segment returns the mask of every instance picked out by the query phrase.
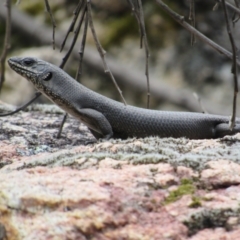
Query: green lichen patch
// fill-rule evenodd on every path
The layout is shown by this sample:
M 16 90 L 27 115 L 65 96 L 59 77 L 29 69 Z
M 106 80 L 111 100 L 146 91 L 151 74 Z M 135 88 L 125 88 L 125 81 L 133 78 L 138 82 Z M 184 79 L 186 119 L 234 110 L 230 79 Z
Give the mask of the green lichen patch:
M 202 206 L 201 200 L 203 200 L 201 198 L 196 196 L 192 196 L 192 201 L 188 206 L 191 208 L 197 208 Z
M 187 179 L 182 179 L 181 182 L 180 186 L 175 190 L 171 191 L 168 197 L 165 199 L 164 204 L 166 204 L 166 205 L 174 202 L 178 200 L 183 196 L 186 195 L 190 195 L 194 194 L 195 190 L 195 187 L 192 181 L 193 180 Z

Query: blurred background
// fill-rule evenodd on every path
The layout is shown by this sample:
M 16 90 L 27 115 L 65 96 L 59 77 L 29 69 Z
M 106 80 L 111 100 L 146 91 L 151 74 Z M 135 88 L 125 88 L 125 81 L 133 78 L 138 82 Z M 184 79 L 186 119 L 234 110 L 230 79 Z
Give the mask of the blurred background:
M 195 44 L 191 47 L 191 34 L 164 12 L 155 1 L 143 1 L 144 17 L 150 53 L 149 67 L 150 85 L 152 86 L 150 108 L 164 110 L 202 111 L 200 105 L 192 93 L 196 92 L 199 96 L 205 109 L 211 113 L 230 115 L 232 107 L 233 85 L 233 77 L 231 73 L 231 61 L 226 57 L 220 54 L 204 43 L 197 39 Z M 145 75 L 145 50 L 140 48 L 139 28 L 136 20 L 127 1 L 123 0 L 118 1 L 114 0 L 91 0 L 92 5 L 94 24 L 97 34 L 103 47 L 107 51 L 106 59 L 110 67 L 114 65 L 112 70 L 128 104 L 144 107 L 147 105 L 147 87 Z M 45 9 L 44 0 L 23 0 L 17 5 L 13 5 L 12 18 L 17 17 L 16 12 L 26 15 L 32 20 L 28 20 L 26 24 L 18 20 L 12 24 L 11 48 L 7 56 L 35 56 L 59 65 L 66 53 L 67 47 L 61 54 L 58 47 L 53 51 L 51 44 L 52 39 L 47 43 L 40 38 L 44 35 L 40 27 L 52 28 L 50 19 Z M 222 8 L 212 11 L 216 1 L 204 1 L 196 0 L 196 26 L 198 30 L 211 39 L 230 51 L 231 49 Z M 86 61 L 84 61 L 81 83 L 95 91 L 114 99 L 122 101 L 111 80 L 102 67 L 94 67 L 91 63 L 91 57 L 98 57 L 98 53 L 94 43 L 90 29 L 88 31 L 85 53 Z M 30 100 L 34 94 L 34 90 L 28 82 L 10 70 L 6 63 L 6 80 L 0 94 L 0 100 L 15 105 L 20 105 Z M 56 36 L 60 31 L 65 34 L 72 20 L 73 12 L 79 1 L 55 0 L 49 1 L 56 23 Z M 189 12 L 189 0 L 176 1 L 166 0 L 165 4 L 188 20 Z M 71 76 L 75 77 L 78 65 L 76 50 L 64 68 Z M 4 13 L 0 15 L 0 53 L 4 42 L 5 28 Z M 239 46 L 239 23 L 235 23 L 234 34 L 237 46 Z M 35 28 L 36 32 L 29 34 L 26 30 L 27 24 L 39 26 Z M 37 102 L 48 102 L 42 96 Z M 75 47 L 80 48 L 80 36 Z M 0 6 L 3 12 L 3 2 Z M 230 10 L 228 15 L 233 16 Z M 71 42 L 72 33 L 68 42 Z

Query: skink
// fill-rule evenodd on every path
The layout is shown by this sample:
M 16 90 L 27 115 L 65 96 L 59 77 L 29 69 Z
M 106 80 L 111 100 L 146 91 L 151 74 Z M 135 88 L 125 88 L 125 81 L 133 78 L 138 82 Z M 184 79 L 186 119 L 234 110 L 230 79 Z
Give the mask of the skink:
M 23 58 L 17 57 L 12 57 L 7 61 L 12 69 L 32 83 L 37 90 L 41 92 L 53 102 L 68 113 L 76 118 L 86 125 L 94 136 L 98 139 L 103 138 L 107 139 L 112 138 L 145 137 L 149 136 L 170 137 L 178 138 L 183 137 L 191 139 L 199 139 L 218 138 L 227 135 L 231 135 L 240 132 L 240 118 L 236 119 L 235 128 L 231 131 L 228 124 L 229 118 L 225 116 L 199 113 L 164 111 L 151 110 L 122 104 L 99 94 L 87 88 L 79 83 L 58 67 L 40 59 L 28 57 Z

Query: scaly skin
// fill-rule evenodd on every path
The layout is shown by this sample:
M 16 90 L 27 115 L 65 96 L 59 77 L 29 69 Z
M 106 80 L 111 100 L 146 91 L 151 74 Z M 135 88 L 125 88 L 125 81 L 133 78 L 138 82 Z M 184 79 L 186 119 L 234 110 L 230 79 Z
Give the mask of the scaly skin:
M 26 58 L 12 57 L 8 61 L 11 68 L 31 82 L 37 90 L 41 92 L 57 105 L 71 115 L 75 117 L 85 124 L 96 138 L 103 138 L 107 139 L 111 138 L 144 137 L 150 136 L 169 137 L 177 138 L 182 137 L 193 139 L 216 138 L 234 134 L 240 132 L 240 119 L 236 119 L 236 125 L 232 132 L 229 130 L 228 121 L 228 117 L 208 114 L 184 112 L 176 112 L 151 110 L 129 106 L 123 104 L 103 96 L 85 87 L 77 82 L 61 69 L 54 65 L 39 59 L 27 57 Z

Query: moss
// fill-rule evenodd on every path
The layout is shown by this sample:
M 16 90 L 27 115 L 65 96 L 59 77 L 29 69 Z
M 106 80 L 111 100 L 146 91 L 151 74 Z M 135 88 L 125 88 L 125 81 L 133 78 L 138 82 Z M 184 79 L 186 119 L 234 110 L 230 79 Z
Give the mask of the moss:
M 197 208 L 202 206 L 201 199 L 201 198 L 196 196 L 192 196 L 192 201 L 189 205 L 190 208 Z
M 183 196 L 186 195 L 193 194 L 195 191 L 195 186 L 193 184 L 192 180 L 188 179 L 182 179 L 181 182 L 180 186 L 175 190 L 171 192 L 170 192 L 169 196 L 165 199 L 164 204 L 169 204 L 178 200 Z
M 212 197 L 203 197 L 202 200 L 207 201 L 213 201 L 214 198 Z

